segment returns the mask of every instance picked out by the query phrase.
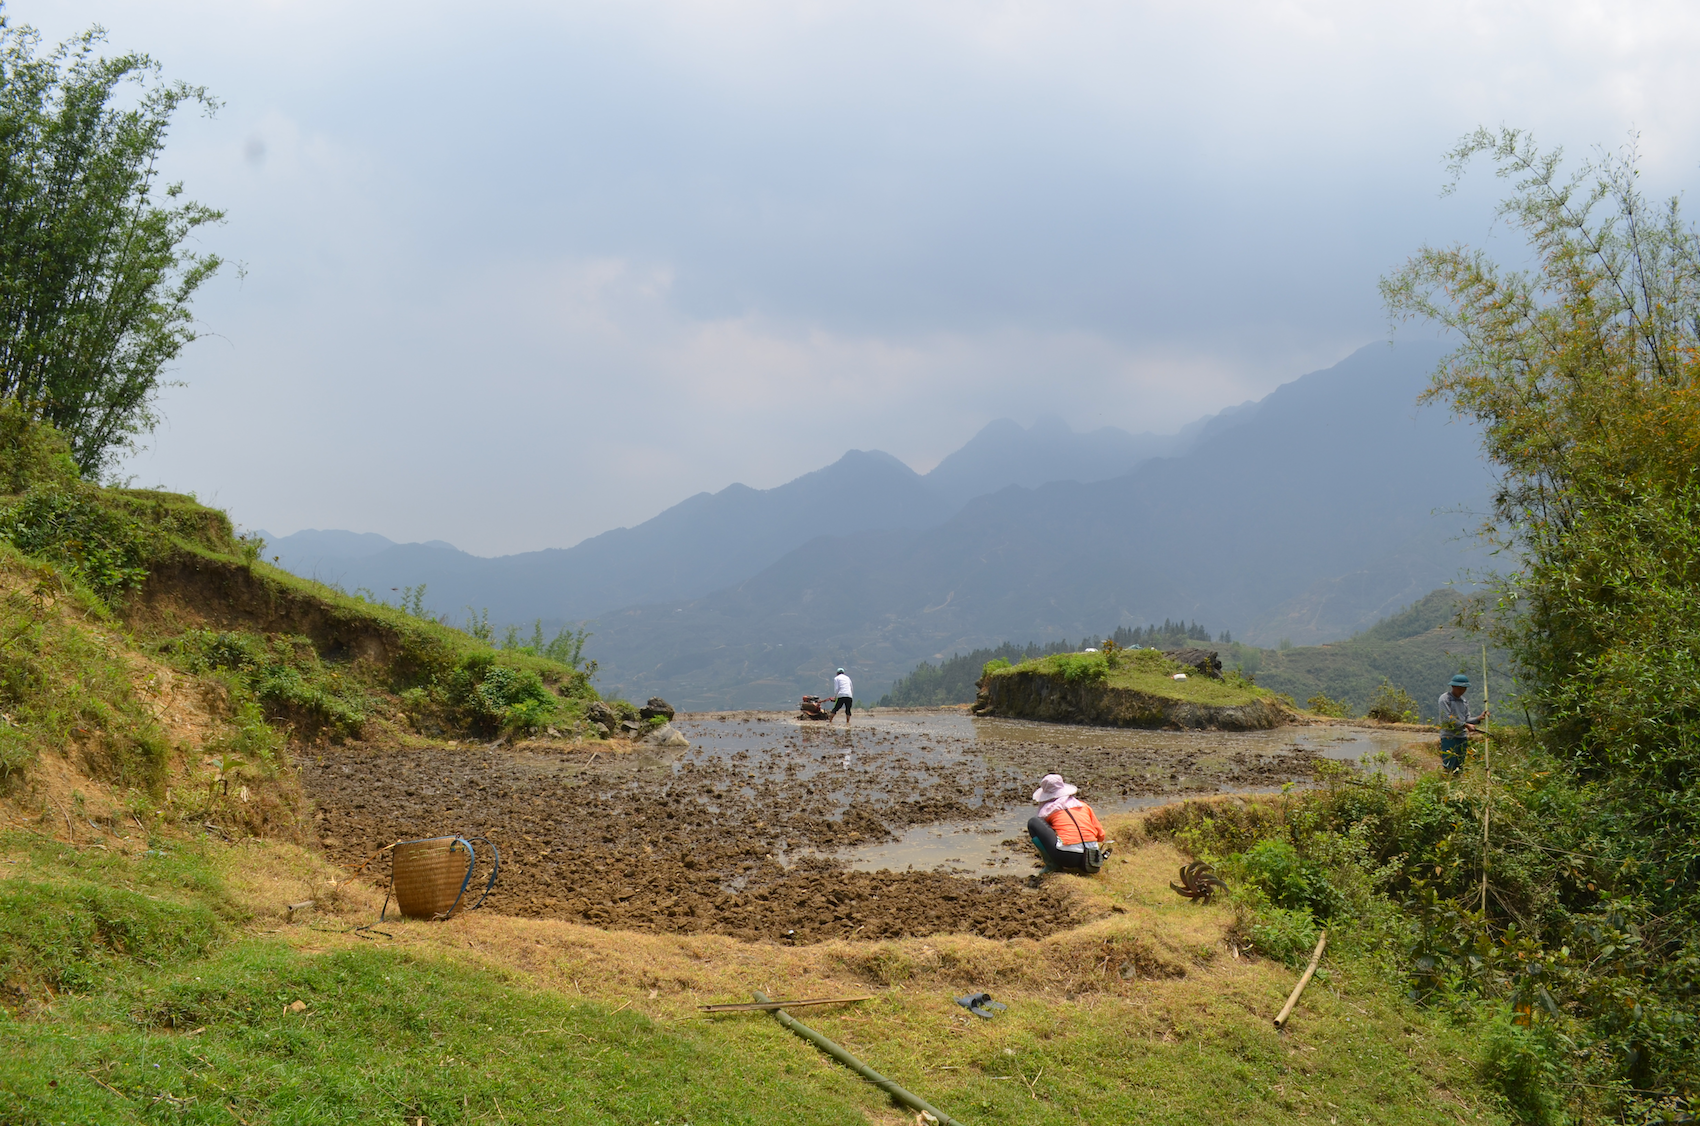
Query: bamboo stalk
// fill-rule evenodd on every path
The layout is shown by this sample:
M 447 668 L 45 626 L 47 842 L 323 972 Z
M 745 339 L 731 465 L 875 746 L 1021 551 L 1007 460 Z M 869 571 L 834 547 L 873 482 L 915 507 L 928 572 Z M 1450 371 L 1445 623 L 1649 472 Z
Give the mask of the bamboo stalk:
M 817 1046 L 901 1103 L 931 1116 L 942 1126 L 964 1126 L 959 1121 L 952 1118 L 917 1096 L 876 1072 L 828 1038 L 794 1019 L 781 1008 L 774 1008 L 771 1012 L 786 1028 Z M 757 1001 L 763 1004 L 772 1004 L 772 1000 L 760 991 L 753 991 Z
M 699 1011 L 710 1012 L 773 1011 L 782 1008 L 857 1002 L 872 1000 L 871 996 L 852 997 L 747 1003 L 706 1005 L 699 1006 Z
M 1483 745 L 1484 769 L 1483 848 L 1480 896 L 1480 910 L 1485 915 L 1487 907 L 1489 827 L 1491 812 L 1491 737 L 1485 730 L 1487 725 L 1484 721 L 1484 741 Z M 1483 677 L 1483 710 L 1485 715 L 1489 708 L 1488 664 L 1485 640 L 1482 649 Z
M 1278 1031 L 1283 1029 L 1300 997 L 1316 970 L 1326 944 L 1326 931 L 1322 931 L 1307 967 L 1274 1022 L 1275 1027 Z

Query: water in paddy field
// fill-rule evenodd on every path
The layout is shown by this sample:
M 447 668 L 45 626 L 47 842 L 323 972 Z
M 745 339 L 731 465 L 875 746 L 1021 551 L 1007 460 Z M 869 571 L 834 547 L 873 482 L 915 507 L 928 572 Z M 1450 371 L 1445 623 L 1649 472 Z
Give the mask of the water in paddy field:
M 863 803 L 889 824 L 897 837 L 827 853 L 860 870 L 941 869 L 963 873 L 1026 874 L 1034 857 L 1024 826 L 1034 810 L 1028 797 L 1042 775 L 1054 771 L 1066 776 L 1102 817 L 1204 795 L 1277 792 L 1286 783 L 1308 784 L 1315 757 L 1354 762 L 1370 770 L 1402 776 L 1392 752 L 1415 740 L 1410 732 L 1341 725 L 1287 727 L 1255 732 L 1149 731 L 976 718 L 957 710 L 897 710 L 860 716 L 849 728 L 773 713 L 685 716 L 675 723 L 693 743 L 671 766 L 676 773 L 687 763 L 726 770 L 757 788 L 764 778 L 804 779 L 830 791 L 840 811 Z M 926 798 L 937 787 L 952 787 L 960 804 L 985 813 L 976 819 L 929 820 L 902 816 L 906 803 Z M 781 857 L 792 862 L 810 851 L 800 848 Z

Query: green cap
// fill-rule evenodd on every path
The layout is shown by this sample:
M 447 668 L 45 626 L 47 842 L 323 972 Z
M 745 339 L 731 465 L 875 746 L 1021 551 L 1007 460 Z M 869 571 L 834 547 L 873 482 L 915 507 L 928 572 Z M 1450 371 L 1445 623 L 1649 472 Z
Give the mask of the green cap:
M 1460 673 L 1455 675 L 1451 678 L 1450 685 L 1461 687 L 1468 687 L 1470 682 L 1468 677 L 1465 673 Z

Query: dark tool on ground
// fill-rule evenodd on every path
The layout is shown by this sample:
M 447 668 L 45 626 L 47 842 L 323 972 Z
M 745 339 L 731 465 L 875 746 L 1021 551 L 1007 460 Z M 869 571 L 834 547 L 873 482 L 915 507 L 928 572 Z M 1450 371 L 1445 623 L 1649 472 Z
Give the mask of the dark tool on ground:
M 782 1009 L 774 1009 L 771 1014 L 789 1030 L 811 1042 L 903 1104 L 933 1117 L 942 1126 L 964 1126 L 957 1121 L 919 1097 L 874 1071 L 833 1041 L 791 1017 Z M 759 991 L 754 991 L 753 995 L 759 1003 L 769 1003 L 772 999 Z
M 699 1006 L 699 1011 L 714 1012 L 772 1011 L 785 1007 L 797 1007 L 858 1002 L 872 1000 L 871 995 L 854 997 L 744 1003 L 705 1005 Z
M 1212 866 L 1200 861 L 1195 861 L 1179 869 L 1180 884 L 1170 883 L 1170 888 L 1181 896 L 1197 901 L 1208 901 L 1214 889 L 1228 890 L 1228 886 L 1215 872 Z
M 955 1002 L 977 1016 L 987 1019 L 992 1019 L 997 1011 L 1003 1011 L 1009 1008 L 1006 1004 L 992 1000 L 990 994 L 982 992 L 955 998 Z

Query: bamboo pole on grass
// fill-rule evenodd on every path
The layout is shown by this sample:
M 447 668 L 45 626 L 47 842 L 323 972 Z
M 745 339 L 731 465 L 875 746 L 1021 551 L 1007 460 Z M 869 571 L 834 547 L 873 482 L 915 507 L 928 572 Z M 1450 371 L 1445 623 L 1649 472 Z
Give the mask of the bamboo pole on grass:
M 931 1116 L 942 1126 L 964 1126 L 962 1124 L 914 1094 L 876 1072 L 830 1039 L 797 1021 L 782 1009 L 773 1009 L 772 1013 L 786 1028 L 817 1046 L 901 1103 Z M 760 991 L 752 991 L 758 1003 L 769 1004 L 772 1000 Z
M 1308 965 L 1274 1022 L 1275 1027 L 1278 1031 L 1283 1029 L 1300 997 L 1316 970 L 1326 944 L 1327 933 L 1325 929 L 1320 935 Z

